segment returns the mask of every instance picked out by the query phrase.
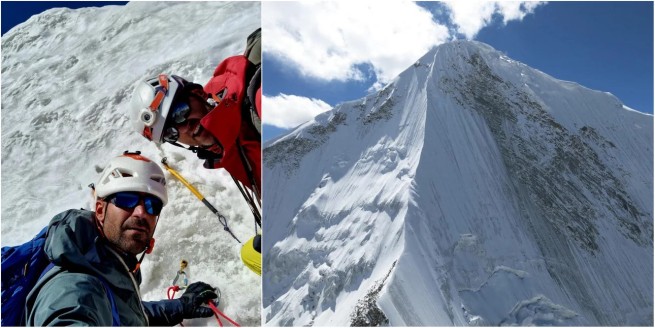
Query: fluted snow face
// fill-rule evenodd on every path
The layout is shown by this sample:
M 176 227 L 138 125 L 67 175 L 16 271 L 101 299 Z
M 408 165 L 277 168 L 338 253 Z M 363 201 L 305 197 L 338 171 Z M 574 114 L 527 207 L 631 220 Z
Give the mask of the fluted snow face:
M 129 108 L 131 94 L 135 81 L 162 73 L 176 74 L 200 83 L 206 83 L 221 59 L 243 52 L 247 36 L 260 26 L 260 2 L 240 3 L 210 2 L 132 2 L 126 5 L 75 9 L 55 8 L 35 16 L 2 35 L 2 245 L 15 245 L 29 240 L 59 212 L 72 208 L 93 209 L 93 199 L 88 185 L 95 181 L 109 160 L 127 150 L 139 150 L 155 161 L 168 156 L 169 163 L 201 191 L 227 219 L 239 239 L 246 240 L 254 233 L 252 215 L 230 177 L 219 170 L 206 171 L 192 152 L 169 146 L 157 147 L 132 130 Z M 145 257 L 142 267 L 143 281 L 141 292 L 146 300 L 164 299 L 183 258 L 190 262 L 191 281 L 204 281 L 220 288 L 223 295 L 222 310 L 242 325 L 255 326 L 260 325 L 260 278 L 241 264 L 238 244 L 222 229 L 216 217 L 167 172 L 169 203 L 163 210 L 154 236 L 157 241 L 153 253 Z M 185 322 L 192 325 L 217 325 L 214 318 Z
M 556 79 L 504 56 L 483 43 L 453 42 L 433 49 L 379 93 L 341 105 L 267 145 L 265 151 L 265 257 L 264 296 L 265 320 L 272 325 L 335 325 L 388 323 L 392 325 L 630 325 L 652 325 L 653 272 L 652 219 L 652 117 L 626 108 L 615 96 Z

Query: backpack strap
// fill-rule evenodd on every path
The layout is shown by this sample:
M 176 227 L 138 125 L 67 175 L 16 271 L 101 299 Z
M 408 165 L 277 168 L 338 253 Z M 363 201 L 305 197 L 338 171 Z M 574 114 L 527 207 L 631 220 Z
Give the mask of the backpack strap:
M 41 274 L 38 278 L 37 281 L 39 281 L 54 267 L 54 263 L 50 262 L 44 269 Z
M 117 309 L 113 295 L 113 293 L 105 279 L 101 277 L 98 277 L 102 283 L 107 295 L 111 305 L 112 317 L 112 326 L 117 327 L 121 326 L 120 322 L 120 318 Z
M 261 62 L 261 26 L 247 37 L 246 48 L 244 54 L 252 64 L 259 65 Z
M 261 139 L 261 120 L 260 113 L 261 109 L 260 106 L 261 104 L 257 102 L 257 94 L 260 89 L 261 85 L 261 67 L 258 67 L 254 74 L 250 80 L 246 92 L 246 96 L 244 99 L 245 106 L 244 107 L 245 111 L 243 115 L 246 119 L 250 117 L 250 122 L 257 132 Z

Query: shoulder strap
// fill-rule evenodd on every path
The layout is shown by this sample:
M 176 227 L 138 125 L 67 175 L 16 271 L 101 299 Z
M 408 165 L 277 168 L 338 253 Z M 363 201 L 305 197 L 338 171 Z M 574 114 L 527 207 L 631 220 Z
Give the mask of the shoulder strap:
M 246 96 L 244 99 L 245 104 L 244 108 L 246 111 L 242 114 L 247 115 L 246 119 L 250 117 L 250 122 L 257 132 L 261 139 L 261 118 L 259 114 L 260 109 L 257 102 L 257 93 L 261 86 L 261 67 L 258 67 L 251 78 L 248 84 L 246 92 Z
M 118 313 L 116 304 L 112 292 L 104 278 L 100 277 L 98 277 L 102 283 L 107 295 L 111 305 L 112 317 L 112 326 L 116 327 L 121 326 L 120 322 L 120 318 Z
M 261 63 L 261 26 L 247 37 L 246 48 L 244 54 L 248 59 L 253 64 L 257 65 Z

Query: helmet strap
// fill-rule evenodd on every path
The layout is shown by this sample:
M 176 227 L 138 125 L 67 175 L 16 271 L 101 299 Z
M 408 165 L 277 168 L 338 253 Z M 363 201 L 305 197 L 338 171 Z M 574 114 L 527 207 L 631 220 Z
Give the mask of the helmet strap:
M 208 149 L 201 147 L 196 146 L 192 146 L 186 147 L 176 142 L 167 142 L 175 146 L 185 149 L 190 150 L 194 153 L 196 153 L 200 150 L 204 150 L 213 151 L 215 150 L 222 151 L 222 149 L 219 145 L 214 146 L 219 148 L 214 148 Z
M 155 241 L 154 237 L 151 237 L 148 243 L 148 244 L 143 252 L 136 265 L 134 270 L 131 272 L 136 273 L 140 268 L 141 262 L 142 262 L 146 254 L 150 254 L 153 251 L 154 247 Z M 159 217 L 157 217 L 156 220 L 155 225 L 153 229 L 153 236 L 156 229 L 158 223 Z
M 147 245 L 144 251 L 140 257 L 133 271 L 131 272 L 136 273 L 139 269 L 140 271 L 140 266 L 146 254 L 150 254 L 154 248 L 154 238 L 151 238 L 149 242 L 149 243 L 148 247 Z

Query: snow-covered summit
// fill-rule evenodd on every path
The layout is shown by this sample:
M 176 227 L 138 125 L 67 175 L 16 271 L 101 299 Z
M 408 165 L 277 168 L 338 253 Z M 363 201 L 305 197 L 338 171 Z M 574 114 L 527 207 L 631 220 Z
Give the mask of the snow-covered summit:
M 378 93 L 342 104 L 266 145 L 264 152 L 265 191 L 264 288 L 265 322 L 272 325 L 493 325 L 653 325 L 653 183 L 652 116 L 627 109 L 615 96 L 551 77 L 478 42 L 457 41 L 434 48 Z

